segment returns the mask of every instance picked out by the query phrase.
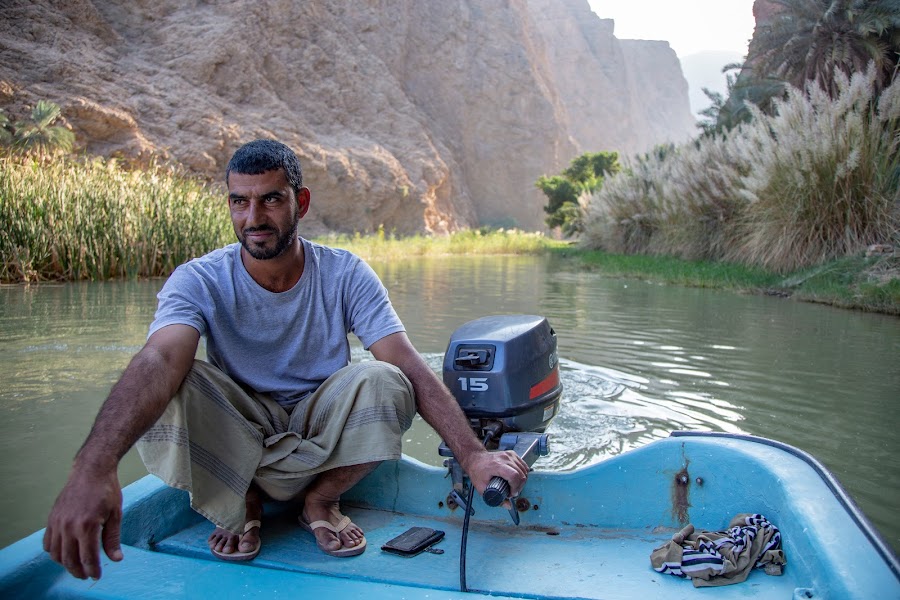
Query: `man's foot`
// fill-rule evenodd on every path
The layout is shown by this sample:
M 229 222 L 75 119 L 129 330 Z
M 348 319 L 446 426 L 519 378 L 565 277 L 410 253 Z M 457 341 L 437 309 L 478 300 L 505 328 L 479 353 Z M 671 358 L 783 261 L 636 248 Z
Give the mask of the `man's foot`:
M 242 535 L 234 534 L 227 530 L 217 527 L 208 538 L 208 545 L 213 555 L 223 560 L 238 561 L 251 560 L 257 556 L 261 547 L 260 531 L 262 511 L 262 503 L 258 493 L 252 489 L 247 493 L 246 506 L 246 521 Z
M 261 541 L 259 537 L 259 531 L 261 523 L 259 520 L 252 520 L 245 523 L 244 532 L 240 537 L 218 527 L 211 535 L 208 541 L 212 554 L 222 560 L 235 561 L 244 561 L 251 560 L 257 556 L 261 548 Z M 237 550 L 234 549 L 237 541 Z
M 338 502 L 315 502 L 308 495 L 304 507 L 299 518 L 300 525 L 316 537 L 317 544 L 322 551 L 333 556 L 345 557 L 359 555 L 366 549 L 366 541 L 363 531 L 347 517 L 340 513 Z

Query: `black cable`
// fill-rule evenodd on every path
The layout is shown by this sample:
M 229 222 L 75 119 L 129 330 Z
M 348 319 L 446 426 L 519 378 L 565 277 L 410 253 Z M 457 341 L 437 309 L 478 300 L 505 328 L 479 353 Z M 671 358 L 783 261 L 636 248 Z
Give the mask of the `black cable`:
M 472 511 L 472 505 L 474 498 L 474 493 L 475 489 L 473 484 L 469 481 L 469 489 L 468 496 L 466 500 L 465 514 L 461 538 L 460 553 L 460 589 L 463 593 L 468 592 L 466 581 L 466 556 L 467 540 L 470 518 Z M 482 444 L 486 447 L 495 434 L 494 430 L 490 429 L 487 432 Z
M 474 486 L 470 482 L 468 496 L 466 502 L 466 512 L 463 525 L 460 550 L 460 588 L 462 592 L 468 592 L 466 581 L 466 555 L 467 539 L 471 510 L 470 508 L 474 499 Z

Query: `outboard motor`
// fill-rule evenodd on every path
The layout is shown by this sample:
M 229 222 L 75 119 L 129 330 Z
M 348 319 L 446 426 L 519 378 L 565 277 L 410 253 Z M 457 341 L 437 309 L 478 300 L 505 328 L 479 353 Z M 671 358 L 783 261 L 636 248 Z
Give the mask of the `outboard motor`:
M 479 318 L 463 325 L 452 334 L 443 362 L 443 381 L 452 392 L 475 432 L 482 439 L 489 450 L 514 450 L 530 465 L 540 456 L 548 454 L 548 435 L 544 432 L 559 409 L 562 387 L 560 383 L 556 335 L 546 318 L 532 315 L 503 315 Z M 471 511 L 462 494 L 466 484 L 464 475 L 448 447 L 442 443 L 439 452 L 450 459 L 446 463 L 450 470 L 454 485 L 449 500 Z M 503 479 L 495 478 L 483 496 L 489 506 L 498 506 L 508 497 L 509 486 Z M 519 522 L 518 512 L 513 508 L 510 513 L 515 523 Z

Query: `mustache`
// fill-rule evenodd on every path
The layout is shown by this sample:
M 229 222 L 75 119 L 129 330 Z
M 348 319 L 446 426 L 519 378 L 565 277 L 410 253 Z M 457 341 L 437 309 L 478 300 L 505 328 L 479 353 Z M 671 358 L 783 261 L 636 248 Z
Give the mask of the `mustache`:
M 242 230 L 242 234 L 246 234 L 262 232 L 276 232 L 275 228 L 270 226 L 262 225 L 264 226 L 252 227 L 246 228 Z

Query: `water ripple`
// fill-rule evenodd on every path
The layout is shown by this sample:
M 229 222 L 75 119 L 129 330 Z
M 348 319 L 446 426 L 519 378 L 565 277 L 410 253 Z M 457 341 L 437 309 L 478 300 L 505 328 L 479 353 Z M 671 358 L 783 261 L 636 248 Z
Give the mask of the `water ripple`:
M 649 380 L 641 375 L 560 358 L 560 376 L 564 390 L 559 413 L 548 429 L 551 441 L 551 454 L 540 459 L 536 467 L 542 470 L 566 471 L 592 464 L 669 435 L 672 430 L 680 429 L 742 432 L 737 423 L 744 419 L 739 409 L 726 400 L 704 392 L 665 390 L 658 394 L 648 392 Z M 441 441 L 425 422 L 416 420 L 403 451 L 429 464 L 440 465 L 442 461 L 435 451 Z M 443 359 L 441 353 L 424 353 L 425 361 L 440 375 Z M 357 348 L 353 353 L 356 360 L 368 360 L 369 354 Z

